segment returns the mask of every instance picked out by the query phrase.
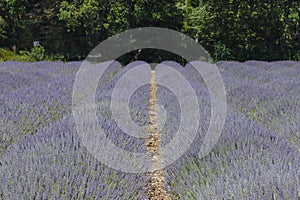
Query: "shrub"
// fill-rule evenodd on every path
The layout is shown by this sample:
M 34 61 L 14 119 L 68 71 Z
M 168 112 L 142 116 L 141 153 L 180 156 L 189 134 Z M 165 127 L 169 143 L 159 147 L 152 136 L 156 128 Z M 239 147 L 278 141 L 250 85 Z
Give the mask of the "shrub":
M 43 46 L 37 46 L 33 47 L 29 53 L 29 57 L 35 61 L 40 61 L 44 59 L 45 55 L 45 50 Z
M 0 60 L 1 62 L 6 61 L 11 59 L 9 58 L 11 58 L 17 55 L 13 52 L 9 50 L 2 48 L 0 48 Z
M 40 61 L 45 59 L 45 50 L 43 46 L 35 46 L 37 47 L 33 47 L 30 51 L 25 50 L 21 50 L 17 53 L 14 52 L 7 49 L 1 48 L 0 51 L 0 61 L 6 61 L 10 60 L 12 61 L 31 62 Z M 51 60 L 51 57 L 47 58 Z

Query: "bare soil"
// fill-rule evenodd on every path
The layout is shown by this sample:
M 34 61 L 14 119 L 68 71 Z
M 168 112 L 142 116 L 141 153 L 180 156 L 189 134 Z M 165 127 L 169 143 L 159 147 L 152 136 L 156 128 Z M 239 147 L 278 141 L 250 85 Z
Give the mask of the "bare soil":
M 152 161 L 151 171 L 147 172 L 148 180 L 148 184 L 147 182 L 148 189 L 147 193 L 150 200 L 173 200 L 172 196 L 166 189 L 166 183 L 163 170 L 160 167 L 163 160 L 163 154 L 160 148 L 160 144 L 161 134 L 158 130 L 157 124 L 156 105 L 156 91 L 157 89 L 155 81 L 155 71 L 153 70 L 151 71 L 150 92 L 150 96 L 149 101 L 150 107 L 149 128 L 149 132 L 150 136 L 145 143 L 149 157 Z

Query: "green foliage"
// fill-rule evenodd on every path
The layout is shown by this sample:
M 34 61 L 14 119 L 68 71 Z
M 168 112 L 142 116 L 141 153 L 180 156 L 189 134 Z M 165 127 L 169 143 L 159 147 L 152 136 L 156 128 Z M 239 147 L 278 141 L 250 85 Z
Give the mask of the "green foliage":
M 13 57 L 17 55 L 13 52 L 9 50 L 1 48 L 0 51 L 0 60 L 1 62 L 9 60 Z
M 45 56 L 45 51 L 44 47 L 40 46 L 36 47 L 32 47 L 31 51 L 20 50 L 18 54 L 6 49 L 1 48 L 0 51 L 0 61 L 9 61 L 7 60 L 15 61 L 32 62 L 44 60 Z
M 37 47 L 33 47 L 29 53 L 29 57 L 31 57 L 33 61 L 40 61 L 44 59 L 45 57 L 45 50 L 43 46 L 35 46 Z
M 280 60 L 289 59 L 300 60 L 300 2 L 287 0 L 269 2 L 256 0 L 250 1 L 222 0 L 218 1 L 196 0 L 170 0 L 166 1 L 148 0 L 73 0 L 42 1 L 34 0 L 1 0 L 0 5 L 0 48 L 12 49 L 14 45 L 18 50 L 31 49 L 33 41 L 38 40 L 42 42 L 48 55 L 44 56 L 44 50 L 35 48 L 29 51 L 22 51 L 18 54 L 1 56 L 1 60 L 14 59 L 31 61 L 45 59 L 79 60 L 84 58 L 97 44 L 111 36 L 126 30 L 138 27 L 154 26 L 168 28 L 179 31 L 189 35 L 197 41 L 210 53 L 214 60 L 237 60 L 241 61 L 250 59 L 265 60 Z M 128 54 L 130 61 L 136 54 Z
M 0 43 L 2 43 L 6 40 L 8 36 L 7 31 L 7 24 L 3 17 L 1 15 L 0 18 Z
M 67 61 L 65 57 L 62 53 L 55 53 L 57 54 L 46 55 L 44 59 L 44 60 L 51 61 L 62 61 L 66 62 Z
M 104 11 L 104 5 L 100 6 L 100 2 L 96 0 L 86 0 L 82 1 L 80 0 L 76 0 L 71 2 L 70 3 L 66 1 L 61 2 L 58 16 L 59 20 L 65 21 L 66 23 L 67 31 L 70 32 L 75 32 L 79 29 L 82 33 L 87 34 L 91 34 L 95 33 L 96 30 L 100 30 L 103 26 L 102 21 L 100 21 L 98 17 L 100 13 Z
M 189 26 L 186 32 L 197 37 L 198 41 L 211 53 L 215 60 L 222 59 L 233 59 L 242 61 L 251 59 L 268 60 L 299 59 L 300 35 L 300 22 L 299 18 L 300 10 L 300 2 L 284 0 L 282 1 L 275 1 L 271 3 L 257 0 L 251 1 L 237 1 L 233 0 L 227 1 L 222 0 L 220 1 L 199 1 L 199 4 L 191 8 L 191 14 L 188 16 Z M 226 52 L 226 48 L 230 49 L 230 53 Z
M 12 51 L 2 48 L 0 50 L 0 61 L 2 62 L 12 60 L 10 61 L 14 61 L 27 62 L 32 61 L 30 57 L 29 56 L 27 51 L 20 51 L 19 54 L 16 53 Z
M 221 43 L 222 42 L 218 42 L 214 45 L 214 49 L 213 56 L 215 60 L 228 60 L 233 59 L 231 55 L 231 53 L 230 49 L 227 48 L 226 45 Z

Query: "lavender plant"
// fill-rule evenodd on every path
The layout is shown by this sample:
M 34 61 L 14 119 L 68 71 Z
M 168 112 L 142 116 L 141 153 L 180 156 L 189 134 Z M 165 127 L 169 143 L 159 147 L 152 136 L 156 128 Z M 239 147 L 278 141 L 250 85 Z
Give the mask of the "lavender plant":
M 52 123 L 39 128 L 36 134 L 27 137 L 9 146 L 8 150 L 1 156 L 2 165 L 0 170 L 3 175 L 0 182 L 7 183 L 1 186 L 0 194 L 1 198 L 10 199 L 24 199 L 22 198 L 44 199 L 146 199 L 145 186 L 146 182 L 144 174 L 137 174 L 123 173 L 112 169 L 102 164 L 91 155 L 82 144 L 79 136 L 76 131 L 75 124 L 70 113 L 66 112 L 66 116 Z M 102 112 L 106 107 L 100 106 L 104 104 L 105 99 L 100 98 L 110 94 L 112 90 L 106 78 L 101 79 L 106 80 L 99 84 L 99 90 L 97 98 L 99 102 L 99 121 L 102 127 L 113 142 L 123 148 L 139 152 L 144 150 L 143 142 L 125 136 L 109 116 L 109 113 Z M 143 98 L 149 94 L 149 89 L 145 87 L 133 95 L 132 102 L 133 114 L 142 112 L 147 104 Z M 65 94 L 66 98 L 71 95 Z M 73 86 L 69 82 L 68 86 Z
M 44 128 L 38 133 L 25 139 L 21 142 L 11 145 L 7 153 L 1 157 L 2 166 L 0 167 L 2 184 L 0 190 L 0 197 L 3 199 L 141 199 L 145 198 L 144 189 L 145 181 L 142 175 L 125 173 L 112 169 L 102 164 L 91 155 L 84 147 L 76 131 L 75 124 L 71 117 L 66 117 L 51 126 Z M 118 131 L 111 134 L 117 135 Z M 123 142 L 120 139 L 119 143 Z
M 211 152 L 205 158 L 198 158 L 198 152 L 203 142 L 210 120 L 210 96 L 204 81 L 188 63 L 184 68 L 175 62 L 167 61 L 164 64 L 176 70 L 186 78 L 197 95 L 201 116 L 196 136 L 188 151 L 173 163 L 164 169 L 168 186 L 174 197 L 185 199 L 300 199 L 299 165 L 300 161 L 300 122 L 299 62 L 289 61 L 266 62 L 260 61 L 247 61 L 243 63 L 222 61 L 217 63 L 227 91 L 228 111 L 225 125 L 220 138 Z M 74 120 L 71 115 L 72 91 L 76 73 L 81 63 L 45 62 L 33 63 L 4 62 L 0 64 L 0 140 L 0 172 L 1 176 L 0 199 L 147 199 L 147 178 L 145 174 L 133 174 L 121 172 L 110 168 L 93 157 L 83 144 L 77 132 Z M 110 105 L 112 92 L 120 78 L 136 66 L 144 62 L 134 62 L 123 68 L 115 61 L 100 79 L 95 97 L 97 104 L 97 120 L 109 139 L 118 147 L 128 151 L 140 153 L 145 152 L 144 139 L 131 136 L 124 132 L 113 119 Z M 157 111 L 162 139 L 161 143 L 162 147 L 172 141 L 181 122 L 181 108 L 174 92 L 165 87 L 157 85 L 157 102 L 162 109 Z M 134 122 L 140 126 L 148 125 L 149 117 L 149 85 L 144 85 L 136 90 L 131 97 L 129 106 L 130 116 Z M 128 90 L 129 84 L 123 84 L 124 90 Z M 125 158 L 115 155 L 123 163 Z
M 270 131 L 265 120 L 258 120 L 257 116 L 252 118 L 236 111 L 236 106 L 244 108 L 261 105 L 266 102 L 280 101 L 280 94 L 267 90 L 270 88 L 247 85 L 239 85 L 236 88 L 229 83 L 239 83 L 225 78 L 225 85 L 230 85 L 233 89 L 228 95 L 230 108 L 227 117 L 224 129 L 218 143 L 213 150 L 206 158 L 199 159 L 192 149 L 198 149 L 206 130 L 201 128 L 207 126 L 205 120 L 201 120 L 198 135 L 189 152 L 183 156 L 176 162 L 166 169 L 168 173 L 168 179 L 176 195 L 184 199 L 234 199 L 238 198 L 243 199 L 295 199 L 299 198 L 299 170 L 298 168 L 300 159 L 299 150 L 293 147 L 288 140 L 287 134 L 280 134 L 278 132 Z M 165 107 L 176 107 L 178 103 L 170 101 L 166 101 L 169 105 Z M 268 110 L 259 110 L 266 115 L 276 115 Z M 203 82 L 198 79 L 199 82 L 193 86 L 203 88 Z M 239 74 L 238 62 L 237 64 L 236 69 L 230 69 L 233 73 Z M 187 66 L 186 71 L 194 73 L 191 66 Z M 273 106 L 277 112 L 281 109 L 278 104 Z M 168 99 L 168 93 L 163 93 L 162 98 Z M 204 106 L 206 101 L 199 101 L 200 105 Z M 285 117 L 278 126 L 283 126 Z M 296 110 L 293 110 L 290 115 L 296 114 Z M 290 121 L 286 121 L 287 125 L 291 125 Z M 173 123 L 169 129 L 175 128 Z M 243 77 L 247 76 L 247 72 L 241 76 Z M 172 117 L 180 118 L 180 115 Z M 298 105 L 294 100 L 294 105 Z

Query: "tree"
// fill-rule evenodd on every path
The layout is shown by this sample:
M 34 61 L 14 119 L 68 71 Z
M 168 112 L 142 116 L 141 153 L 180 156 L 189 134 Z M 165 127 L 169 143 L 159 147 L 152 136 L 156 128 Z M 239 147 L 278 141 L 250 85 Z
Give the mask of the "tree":
M 297 22 L 299 25 L 299 13 L 296 9 L 300 7 L 298 1 L 278 0 L 270 2 L 256 0 L 250 1 L 222 0 L 220 1 L 199 1 L 199 4 L 191 8 L 191 12 L 187 19 L 189 26 L 186 32 L 192 35 L 210 52 L 215 59 L 233 59 L 242 61 L 251 59 L 266 60 L 291 59 L 296 59 L 299 54 L 299 39 L 297 39 Z

